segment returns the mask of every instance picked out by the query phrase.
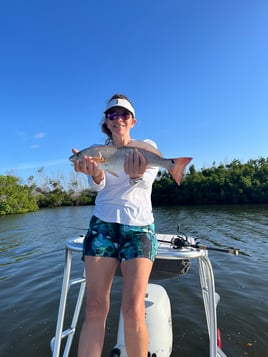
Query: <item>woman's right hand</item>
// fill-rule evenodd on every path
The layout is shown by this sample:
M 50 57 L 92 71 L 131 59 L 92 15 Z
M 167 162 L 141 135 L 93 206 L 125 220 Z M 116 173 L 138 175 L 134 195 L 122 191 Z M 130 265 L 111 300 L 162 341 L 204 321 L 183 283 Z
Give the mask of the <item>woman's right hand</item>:
M 104 176 L 104 171 L 99 169 L 97 164 L 91 157 L 87 156 L 83 156 L 82 161 L 80 160 L 76 160 L 74 164 L 74 171 L 79 172 L 92 176 L 93 180 L 98 184 L 103 180 Z M 71 149 L 74 154 L 78 153 L 78 149 Z

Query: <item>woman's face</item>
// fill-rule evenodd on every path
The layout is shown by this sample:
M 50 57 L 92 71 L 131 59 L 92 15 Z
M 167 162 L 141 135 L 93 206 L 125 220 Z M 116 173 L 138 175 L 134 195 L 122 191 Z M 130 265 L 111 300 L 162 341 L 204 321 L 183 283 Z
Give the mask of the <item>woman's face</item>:
M 124 108 L 120 107 L 113 107 L 115 108 L 110 108 L 106 114 L 106 124 L 108 128 L 111 132 L 112 136 L 117 135 L 123 136 L 125 135 L 129 135 L 130 129 L 135 125 L 136 121 L 136 120 L 128 110 Z

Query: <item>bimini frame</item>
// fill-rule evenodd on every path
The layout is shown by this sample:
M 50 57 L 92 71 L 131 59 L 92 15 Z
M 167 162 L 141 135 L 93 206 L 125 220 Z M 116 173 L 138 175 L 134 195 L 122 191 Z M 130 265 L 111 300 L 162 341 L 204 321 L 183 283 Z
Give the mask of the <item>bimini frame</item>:
M 199 273 L 201 288 L 205 311 L 209 338 L 209 357 L 226 357 L 223 351 L 217 346 L 217 315 L 216 310 L 220 297 L 215 291 L 215 287 L 214 276 L 212 266 L 207 252 L 209 251 L 191 247 L 185 247 L 178 249 L 174 249 L 170 243 L 175 235 L 165 234 L 156 234 L 160 242 L 156 262 L 161 264 L 163 262 L 164 266 L 168 268 L 169 264 L 174 265 L 174 262 L 189 259 L 198 259 L 199 265 Z M 66 254 L 63 279 L 59 306 L 55 336 L 51 340 L 50 344 L 53 357 L 59 357 L 61 350 L 61 343 L 63 339 L 67 339 L 62 356 L 68 357 L 75 332 L 85 292 L 85 274 L 80 278 L 74 279 L 70 279 L 72 260 L 72 252 L 82 252 L 83 235 L 79 238 L 67 240 L 65 247 L 66 249 Z M 80 287 L 70 327 L 63 331 L 63 327 L 68 293 L 70 288 L 80 283 Z

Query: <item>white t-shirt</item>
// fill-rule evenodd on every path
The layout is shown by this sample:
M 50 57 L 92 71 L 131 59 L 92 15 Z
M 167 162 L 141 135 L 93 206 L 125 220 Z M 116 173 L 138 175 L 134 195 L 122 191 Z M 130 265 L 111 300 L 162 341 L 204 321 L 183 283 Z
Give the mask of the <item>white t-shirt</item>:
M 93 213 L 97 217 L 106 222 L 112 222 L 129 225 L 142 226 L 150 224 L 154 222 L 154 216 L 153 218 L 151 199 L 152 185 L 159 169 L 158 167 L 147 168 L 143 176 L 143 180 L 134 185 L 130 185 L 129 176 L 125 174 L 124 170 L 117 172 L 118 177 L 115 176 L 106 171 L 103 173 L 105 174 L 104 179 L 99 185 L 95 183 L 91 176 L 88 177 L 89 185 L 91 189 L 98 192 Z M 144 141 L 156 147 L 156 144 L 150 140 L 146 140 Z

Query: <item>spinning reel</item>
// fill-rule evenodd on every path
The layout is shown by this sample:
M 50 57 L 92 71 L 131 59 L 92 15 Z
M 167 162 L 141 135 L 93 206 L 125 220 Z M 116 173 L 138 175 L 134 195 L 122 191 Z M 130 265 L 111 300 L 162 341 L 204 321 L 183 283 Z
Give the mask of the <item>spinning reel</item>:
M 200 243 L 196 238 L 189 236 L 185 233 L 181 232 L 180 229 L 179 224 L 177 227 L 177 236 L 172 238 L 170 242 L 171 245 L 173 249 L 175 249 L 190 248 L 188 247 L 205 250 L 209 250 L 227 253 L 229 254 L 236 255 L 236 257 L 239 253 L 239 249 L 232 248 L 228 249 L 224 249 L 205 246 L 200 244 Z

